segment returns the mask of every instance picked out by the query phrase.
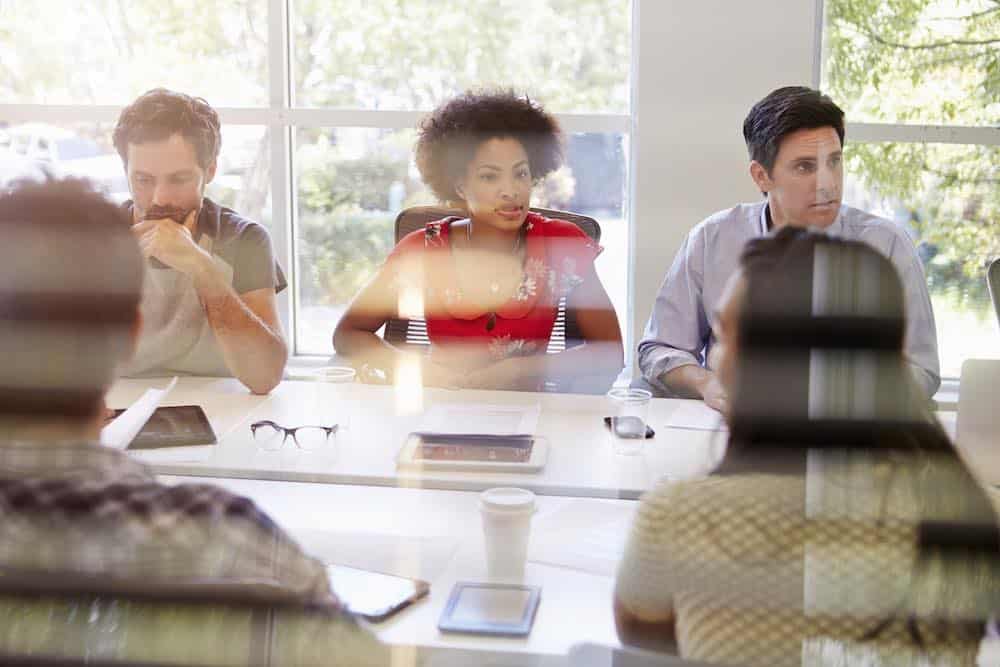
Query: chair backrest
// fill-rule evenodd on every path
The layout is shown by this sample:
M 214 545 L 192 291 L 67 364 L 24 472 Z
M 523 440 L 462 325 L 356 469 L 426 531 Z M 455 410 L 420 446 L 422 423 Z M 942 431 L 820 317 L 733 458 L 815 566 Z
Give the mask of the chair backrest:
M 341 610 L 305 605 L 293 592 L 267 581 L 196 580 L 163 582 L 131 580 L 93 575 L 27 573 L 2 569 L 0 575 L 0 636 L 0 664 L 21 664 L 59 667 L 80 664 L 144 666 L 230 664 L 261 665 L 314 664 L 325 650 L 329 664 L 351 664 L 350 654 L 339 661 L 333 660 L 336 640 L 332 639 L 326 647 L 316 646 L 316 636 L 325 634 L 343 641 L 351 633 L 365 633 L 353 618 Z M 373 651 L 383 650 L 371 637 L 366 638 Z
M 430 342 L 427 334 L 426 323 L 421 319 L 394 319 L 386 323 L 383 335 L 385 340 L 394 345 L 417 351 L 429 349 Z M 405 209 L 399 213 L 395 221 L 395 239 L 397 243 L 408 234 L 423 228 L 426 224 L 449 216 L 462 217 L 466 214 L 461 210 L 438 206 L 418 206 Z M 579 345 L 583 339 L 573 310 L 567 308 L 566 301 L 564 297 L 560 301 L 547 352 L 554 353 Z M 601 230 L 597 221 L 590 217 L 574 213 L 542 208 L 530 208 L 531 211 L 548 218 L 560 219 L 575 224 L 595 242 L 600 242 Z
M 1000 439 L 1000 415 L 996 409 L 995 389 L 1000 381 L 1000 360 L 982 359 L 968 359 L 962 364 L 956 430 L 956 445 L 971 461 L 985 483 L 993 485 L 1000 485 L 1000 447 L 996 446 Z
M 989 291 L 991 295 L 998 323 L 1000 326 L 1000 257 L 993 260 L 988 269 L 987 280 Z
M 612 647 L 588 643 L 583 643 L 572 646 L 567 657 L 567 664 L 576 667 L 604 667 L 608 666 L 621 667 L 712 667 L 710 663 L 689 661 L 674 655 L 653 652 L 630 647 Z

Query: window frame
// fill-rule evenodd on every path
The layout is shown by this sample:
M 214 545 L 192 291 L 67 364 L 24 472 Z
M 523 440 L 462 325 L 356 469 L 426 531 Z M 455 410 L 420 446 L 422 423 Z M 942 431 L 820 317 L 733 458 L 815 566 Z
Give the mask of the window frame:
M 846 135 L 851 142 L 860 144 L 877 143 L 949 144 L 975 146 L 1000 146 L 1000 126 L 977 126 L 934 124 L 847 122 L 845 126 Z M 814 61 L 813 88 L 820 89 L 822 81 L 822 73 L 826 55 L 826 23 L 825 0 L 816 0 L 816 52 Z M 959 378 L 942 375 L 942 384 L 936 396 L 940 402 L 943 397 L 947 403 L 959 392 Z
M 272 210 L 271 238 L 275 256 L 285 270 L 290 286 L 277 297 L 279 315 L 288 337 L 293 362 L 309 365 L 326 356 L 300 353 L 297 337 L 298 298 L 300 281 L 295 260 L 297 256 L 297 207 L 295 187 L 293 132 L 298 128 L 323 127 L 354 127 L 388 129 L 413 129 L 430 109 L 411 111 L 355 109 L 303 108 L 294 106 L 294 75 L 292 63 L 292 49 L 291 0 L 267 0 L 268 107 L 215 107 L 223 124 L 264 126 L 269 129 L 271 175 L 270 179 Z M 94 122 L 115 123 L 123 107 L 119 105 L 0 104 L 0 115 L 8 122 L 40 122 L 55 123 Z M 619 133 L 629 138 L 632 134 L 633 116 L 631 112 L 622 114 L 554 113 L 566 133 Z M 626 219 L 631 229 L 631 219 L 626 205 Z M 632 320 L 630 311 L 624 325 Z M 631 0 L 634 13 L 636 1 Z M 629 67 L 634 69 L 634 57 Z

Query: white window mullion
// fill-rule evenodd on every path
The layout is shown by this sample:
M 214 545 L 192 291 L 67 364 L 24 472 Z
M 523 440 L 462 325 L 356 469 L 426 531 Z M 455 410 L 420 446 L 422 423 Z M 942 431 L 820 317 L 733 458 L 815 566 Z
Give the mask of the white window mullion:
M 288 108 L 290 94 L 289 45 L 289 29 L 287 0 L 268 0 L 268 44 L 269 108 L 266 113 L 269 127 L 271 177 L 272 222 L 271 235 L 275 256 L 287 274 L 288 288 L 277 296 L 279 314 L 293 354 L 295 350 L 295 314 L 294 310 L 296 275 L 293 252 L 290 146 L 290 130 L 283 121 L 284 111 Z M 247 119 L 252 119 L 257 114 L 249 113 Z M 232 118 L 243 114 L 229 113 Z
M 284 121 L 297 127 L 359 127 L 385 129 L 408 129 L 416 127 L 429 111 L 410 111 L 304 108 L 290 108 Z M 629 133 L 631 126 L 631 117 L 627 114 L 555 114 L 565 132 Z
M 934 125 L 921 125 L 878 123 L 846 123 L 846 134 L 848 141 L 867 143 L 884 142 L 915 143 L 940 143 L 970 145 L 1000 145 L 1000 127 L 981 127 Z

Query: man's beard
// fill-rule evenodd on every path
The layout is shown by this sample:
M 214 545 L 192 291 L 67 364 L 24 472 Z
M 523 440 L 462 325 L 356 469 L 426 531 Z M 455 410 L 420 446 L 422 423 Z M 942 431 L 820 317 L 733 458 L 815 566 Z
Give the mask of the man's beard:
M 172 206 L 162 206 L 154 204 L 146 210 L 141 219 L 142 220 L 170 219 L 182 225 L 190 213 L 192 209 L 183 209 Z
M 193 209 L 184 209 L 168 205 L 162 206 L 153 204 L 147 209 L 139 221 L 152 220 L 169 219 L 179 224 L 183 225 Z M 166 269 L 172 268 L 154 257 L 149 257 L 149 263 L 153 269 Z

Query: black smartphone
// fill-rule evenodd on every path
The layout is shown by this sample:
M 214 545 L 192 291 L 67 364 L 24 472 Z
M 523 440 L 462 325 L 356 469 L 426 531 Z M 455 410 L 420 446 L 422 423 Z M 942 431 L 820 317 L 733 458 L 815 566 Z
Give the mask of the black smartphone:
M 639 433 L 642 421 L 637 417 L 631 416 L 615 417 L 604 417 L 604 422 L 607 429 L 613 430 L 617 436 L 625 438 L 634 438 Z M 644 439 L 649 439 L 655 437 L 655 431 L 646 423 Z
M 350 611 L 359 615 L 370 621 L 378 622 L 383 620 L 423 597 L 429 592 L 430 585 L 424 581 L 334 564 L 328 564 L 327 571 L 333 591 Z
M 215 444 L 217 439 L 207 417 L 201 407 L 197 405 L 158 407 L 129 446 L 128 450 L 152 449 Z M 114 417 L 118 416 L 125 410 L 115 410 Z

